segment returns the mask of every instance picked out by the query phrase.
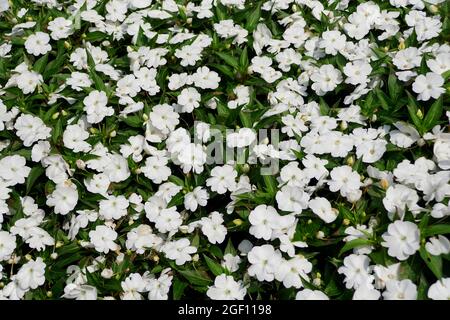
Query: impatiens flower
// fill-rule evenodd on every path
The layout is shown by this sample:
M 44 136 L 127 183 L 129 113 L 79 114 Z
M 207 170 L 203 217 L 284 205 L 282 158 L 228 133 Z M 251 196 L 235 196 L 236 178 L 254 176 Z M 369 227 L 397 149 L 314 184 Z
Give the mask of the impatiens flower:
M 222 274 L 217 276 L 214 281 L 214 285 L 209 287 L 207 293 L 206 291 L 207 296 L 213 300 L 242 300 L 246 294 L 246 290 L 243 286 L 241 281 L 238 282 L 234 280 L 232 276 Z
M 43 55 L 50 51 L 51 49 L 51 45 L 49 44 L 50 38 L 50 37 L 47 33 L 41 32 L 36 32 L 36 33 L 29 36 L 25 42 L 25 47 L 28 53 L 36 56 Z
M 13 155 L 11 156 L 7 156 L 1 159 L 0 160 L 0 180 L 7 186 L 13 186 L 17 184 L 23 184 L 31 171 L 30 167 L 26 166 L 26 160 L 24 157 L 17 155 Z
M 332 222 L 337 218 L 337 214 L 338 214 L 337 210 L 332 208 L 330 203 L 327 199 L 319 197 L 318 197 L 309 201 L 309 205 L 308 203 L 309 208 L 324 221 L 327 223 L 331 223 Z
M 16 237 L 8 232 L 6 231 L 0 231 L 0 261 L 8 260 L 10 256 L 14 251 L 16 247 Z
M 110 195 L 107 199 L 99 201 L 99 215 L 103 217 L 107 220 L 115 219 L 115 220 L 119 219 L 127 214 L 127 209 L 129 206 L 129 202 L 123 195 L 116 196 Z
M 392 280 L 386 283 L 386 289 L 383 293 L 384 300 L 417 300 L 417 286 L 409 279 L 399 281 L 397 280 Z
M 450 298 L 450 278 L 442 278 L 430 286 L 427 294 L 430 299 L 435 300 L 449 300 Z
M 265 244 L 267 245 L 257 246 L 253 247 L 248 254 L 248 260 L 251 265 L 248 270 L 249 275 L 255 277 L 260 281 L 273 281 L 275 277 L 275 273 L 280 263 L 282 258 L 280 252 L 271 245 Z
M 446 91 L 443 87 L 444 83 L 444 80 L 442 76 L 432 72 L 430 72 L 425 75 L 419 75 L 415 80 L 412 86 L 413 91 L 418 94 L 418 100 L 428 101 L 431 98 L 437 99 Z
M 17 280 L 19 285 L 21 289 L 25 290 L 30 289 L 35 289 L 38 287 L 43 285 L 45 281 L 45 272 L 46 264 L 44 263 L 42 258 L 38 257 L 36 260 L 32 260 L 23 265 L 20 269 L 17 274 Z
M 104 225 L 99 225 L 93 230 L 89 232 L 90 241 L 94 247 L 96 251 L 107 254 L 109 251 L 113 251 L 117 250 L 119 246 L 114 242 L 117 238 L 117 232 L 110 228 Z
M 189 261 L 193 260 L 191 254 L 197 253 L 197 248 L 190 245 L 189 239 L 184 238 L 174 241 L 168 242 L 161 247 L 161 251 L 165 253 L 168 259 L 175 260 L 176 265 L 182 265 Z
M 420 232 L 416 224 L 408 221 L 396 221 L 388 225 L 387 231 L 382 236 L 383 240 L 382 245 L 388 249 L 389 256 L 394 257 L 401 261 L 406 260 L 409 256 L 414 254 L 418 250 L 420 246 Z
M 370 261 L 369 257 L 365 255 L 360 255 L 352 254 L 344 258 L 344 264 L 338 270 L 339 273 L 344 274 L 345 277 L 344 282 L 348 289 L 352 288 L 357 289 L 358 287 L 372 283 L 374 276 L 370 275 L 369 266 Z
M 55 189 L 52 193 L 48 198 L 46 202 L 48 206 L 54 207 L 54 212 L 58 214 L 65 215 L 74 209 L 77 203 L 79 198 L 77 188 L 75 184 L 70 183 L 63 183 L 61 184 L 57 184 Z
M 324 293 L 322 291 L 316 290 L 307 289 L 303 289 L 296 294 L 296 300 L 329 300 L 328 296 Z

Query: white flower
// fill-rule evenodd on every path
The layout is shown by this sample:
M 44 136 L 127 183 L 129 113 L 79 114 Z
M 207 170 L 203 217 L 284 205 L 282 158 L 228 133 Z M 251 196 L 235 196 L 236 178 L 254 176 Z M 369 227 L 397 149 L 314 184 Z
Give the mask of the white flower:
M 189 239 L 183 238 L 178 240 L 174 241 L 167 242 L 162 246 L 161 251 L 165 253 L 167 258 L 175 261 L 176 265 L 183 265 L 188 261 L 192 260 L 191 254 L 197 253 L 197 248 L 190 245 Z
M 386 283 L 386 289 L 383 293 L 383 298 L 386 300 L 417 300 L 417 286 L 409 279 L 399 281 L 397 280 L 391 280 Z
M 108 198 L 99 202 L 99 215 L 103 217 L 104 219 L 109 220 L 113 220 L 111 219 L 117 220 L 127 215 L 127 210 L 129 206 L 129 201 L 122 195 L 117 196 L 109 195 Z
M 317 290 L 305 289 L 303 289 L 296 294 L 296 300 L 329 300 L 328 296 L 321 291 Z
M 225 268 L 230 272 L 234 272 L 238 270 L 239 269 L 239 265 L 241 262 L 241 258 L 237 255 L 235 256 L 230 253 L 226 253 L 223 257 L 223 262 L 222 260 L 221 266 Z
M 4 261 L 9 259 L 10 256 L 14 251 L 16 247 L 16 236 L 6 231 L 0 231 L 0 261 Z
M 41 257 L 36 258 L 36 260 L 32 260 L 23 265 L 20 269 L 17 274 L 17 280 L 19 285 L 22 290 L 36 289 L 38 287 L 43 285 L 45 281 L 45 271 L 46 265 L 43 261 Z
M 206 180 L 206 185 L 210 187 L 212 191 L 214 191 L 220 194 L 224 194 L 228 191 L 234 191 L 237 185 L 235 180 L 237 176 L 237 171 L 230 165 L 225 165 L 221 167 L 219 166 L 214 167 L 211 171 L 211 177 Z
M 369 266 L 370 260 L 367 255 L 360 255 L 352 254 L 344 258 L 344 265 L 339 268 L 338 271 L 340 274 L 344 274 L 345 276 L 344 282 L 347 289 L 353 288 L 356 289 L 362 285 L 367 285 L 372 283 L 374 278 L 369 272 L 370 272 Z
M 208 201 L 209 197 L 207 190 L 206 190 L 199 186 L 200 187 L 193 188 L 195 189 L 191 192 L 187 193 L 184 198 L 184 207 L 189 210 L 193 212 L 197 210 L 198 206 L 202 206 L 202 207 L 206 206 Z
M 317 197 L 309 201 L 308 205 L 310 209 L 324 221 L 327 223 L 330 223 L 337 219 L 338 214 L 337 210 L 332 208 L 330 202 L 325 198 L 319 197 Z
M 329 64 L 321 65 L 323 66 L 314 71 L 310 78 L 313 82 L 311 87 L 319 96 L 323 96 L 327 92 L 334 90 L 338 84 L 342 83 L 342 76 L 340 71 Z
M 182 107 L 181 111 L 191 113 L 196 107 L 197 109 L 200 105 L 201 96 L 195 88 L 186 88 L 181 91 L 181 92 L 177 99 L 178 104 L 182 106 Z
M 433 300 L 449 300 L 450 298 L 450 278 L 442 278 L 430 286 L 428 290 L 428 297 Z
M 383 204 L 387 211 L 390 219 L 393 220 L 396 213 L 400 219 L 404 219 L 403 218 L 407 209 L 414 213 L 418 213 L 421 208 L 417 204 L 419 200 L 418 195 L 416 191 L 412 189 L 400 184 L 394 185 L 389 187 L 386 192 L 386 195 L 383 199 Z
M 388 230 L 382 236 L 383 240 L 382 245 L 388 248 L 388 252 L 389 256 L 394 257 L 401 261 L 406 260 L 409 256 L 414 254 L 418 250 L 420 246 L 420 232 L 416 224 L 408 221 L 396 221 L 388 225 Z
M 248 269 L 249 276 L 256 277 L 260 281 L 273 281 L 275 277 L 275 273 L 279 265 L 282 260 L 281 253 L 277 250 L 276 252 L 272 245 L 265 244 L 265 245 L 253 247 L 248 253 L 247 257 L 251 265 Z
M 193 74 L 193 81 L 195 86 L 204 89 L 216 89 L 219 85 L 220 80 L 221 80 L 219 76 L 216 72 L 212 71 L 210 71 L 208 67 L 204 66 L 199 68 L 198 68 L 195 74 Z
M 421 100 L 426 101 L 432 98 L 436 99 L 440 97 L 445 91 L 443 87 L 444 83 L 444 80 L 442 76 L 433 72 L 429 72 L 425 75 L 419 75 L 415 80 L 412 86 L 413 91 L 418 94 L 417 100 Z
M 23 142 L 24 146 L 28 147 L 38 140 L 42 140 L 46 139 L 50 137 L 51 128 L 47 127 L 41 119 L 37 117 L 27 114 L 21 114 L 16 120 L 14 127 L 16 129 L 16 133 Z
M 269 240 L 272 236 L 272 231 L 277 225 L 280 217 L 275 208 L 271 206 L 263 205 L 258 205 L 255 209 L 250 212 L 248 219 L 251 225 L 249 233 L 259 239 Z
M 283 285 L 287 288 L 293 287 L 298 289 L 303 286 L 302 279 L 309 280 L 308 273 L 312 272 L 312 264 L 308 260 L 303 257 L 297 256 L 293 258 L 288 260 L 283 260 L 275 272 L 275 276 L 278 281 L 282 281 Z
M 277 203 L 280 210 L 291 212 L 295 214 L 299 214 L 308 207 L 308 203 L 310 198 L 309 194 L 308 194 L 301 189 L 297 187 L 292 187 L 288 185 L 284 186 L 277 192 L 276 197 Z
M 76 124 L 77 125 L 68 125 L 65 130 L 63 134 L 63 138 L 64 146 L 76 152 L 87 152 L 91 149 L 91 145 L 84 141 L 89 137 L 89 133 L 86 131 L 80 125 Z
M 116 240 L 118 235 L 116 231 L 104 225 L 100 225 L 95 228 L 95 230 L 90 230 L 89 235 L 90 241 L 95 248 L 96 251 L 107 254 L 110 250 L 113 251 L 117 250 L 120 247 L 114 241 Z
M 217 276 L 214 281 L 214 285 L 209 287 L 206 293 L 208 297 L 214 300 L 242 300 L 246 294 L 246 290 L 243 286 L 242 281 L 235 281 L 232 276 L 222 274 Z
M 426 250 L 431 254 L 437 256 L 442 254 L 446 254 L 450 253 L 450 241 L 445 237 L 441 235 L 436 236 L 438 237 L 431 237 L 427 243 L 425 245 Z
M 227 229 L 223 224 L 224 220 L 223 219 L 223 215 L 216 211 L 213 211 L 209 217 L 205 217 L 200 220 L 201 228 L 203 234 L 207 237 L 209 242 L 214 244 L 217 243 L 222 243 L 225 239 L 227 233 Z
M 167 134 L 174 130 L 176 126 L 179 122 L 179 114 L 173 111 L 173 107 L 167 104 L 163 104 L 154 106 L 149 115 L 149 120 L 152 125 L 159 130 L 165 134 Z
M 83 102 L 84 106 L 84 110 L 87 114 L 87 121 L 93 124 L 101 122 L 106 116 L 110 116 L 114 114 L 114 108 L 106 106 L 108 101 L 107 97 L 105 92 L 96 90 L 94 90 L 89 93 L 89 95 L 84 98 Z
M 25 42 L 25 48 L 29 54 L 33 54 L 35 56 L 43 55 L 50 51 L 51 49 L 51 45 L 49 44 L 50 38 L 50 37 L 47 33 L 41 32 L 36 32 L 36 33 L 29 36 Z
M 73 24 L 71 20 L 66 19 L 62 17 L 58 17 L 49 22 L 48 26 L 48 30 L 51 31 L 51 37 L 55 40 L 64 39 L 70 36 L 73 32 L 72 26 Z
M 54 207 L 54 212 L 58 214 L 65 215 L 74 209 L 77 203 L 79 198 L 77 189 L 76 185 L 71 183 L 70 184 L 63 183 L 57 184 L 55 189 L 52 193 L 47 199 L 46 204 L 49 206 Z
M 0 181 L 4 183 L 7 186 L 13 186 L 17 184 L 21 184 L 25 183 L 25 178 L 27 178 L 31 170 L 32 169 L 26 166 L 26 160 L 23 156 L 15 155 L 7 156 L 1 159 L 0 160 Z
M 160 157 L 156 156 L 154 157 L 147 157 L 145 164 L 142 168 L 141 166 L 141 171 L 145 176 L 151 180 L 156 184 L 160 184 L 168 179 L 171 174 L 171 169 L 167 165 L 169 160 L 165 157 Z

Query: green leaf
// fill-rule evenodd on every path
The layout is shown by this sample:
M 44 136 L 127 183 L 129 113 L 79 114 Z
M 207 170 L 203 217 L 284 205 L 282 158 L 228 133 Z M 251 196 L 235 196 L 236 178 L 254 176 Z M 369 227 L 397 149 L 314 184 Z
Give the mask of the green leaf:
M 252 32 L 256 27 L 261 17 L 261 2 L 258 2 L 257 6 L 256 7 L 248 17 L 247 20 L 245 27 L 249 32 Z
M 428 237 L 440 234 L 449 234 L 450 232 L 450 225 L 446 224 L 438 224 L 429 226 L 424 230 L 423 235 L 424 237 Z
M 208 256 L 204 255 L 204 258 L 208 267 L 212 273 L 216 276 L 220 275 L 224 273 L 224 271 L 221 265 L 210 258 Z
M 88 63 L 89 69 L 89 74 L 90 78 L 94 81 L 95 88 L 100 91 L 104 91 L 104 92 L 108 93 L 108 91 L 103 81 L 100 76 L 96 73 L 95 68 L 95 63 L 91 55 L 88 50 L 86 50 Z
M 175 280 L 173 283 L 173 299 L 175 300 L 179 300 L 183 295 L 185 289 L 188 285 L 184 282 L 180 281 L 179 279 L 175 279 Z
M 340 249 L 339 256 L 340 256 L 344 253 L 352 249 L 363 246 L 370 245 L 372 244 L 372 241 L 368 239 L 359 238 L 350 241 L 345 244 L 341 250 Z
M 263 177 L 265 183 L 266 189 L 273 197 L 277 192 L 277 188 L 278 190 L 276 178 L 272 175 L 263 175 Z
M 397 79 L 397 78 L 393 72 L 392 71 L 389 75 L 388 80 L 388 88 L 390 97 L 395 101 L 399 96 L 401 92 L 402 87 L 400 85 Z
M 215 54 L 220 57 L 223 61 L 235 69 L 239 69 L 239 64 L 238 59 L 226 53 L 222 52 L 216 52 Z
M 48 62 L 48 55 L 49 55 L 48 53 L 38 59 L 34 64 L 33 66 L 33 70 L 41 74 L 42 74 L 46 67 Z
M 239 61 L 240 67 L 241 67 L 241 71 L 246 72 L 247 69 L 249 65 L 248 52 L 247 45 L 242 51 Z
M 378 88 L 376 88 L 375 91 L 376 94 L 379 102 L 380 102 L 382 108 L 386 110 L 389 110 L 389 100 L 385 93 Z
M 430 254 L 426 251 L 425 247 L 422 246 L 419 251 L 421 257 L 428 267 L 438 279 L 442 278 L 442 258 L 439 256 L 434 256 Z
M 227 245 L 225 249 L 224 254 L 230 254 L 234 256 L 236 256 L 237 253 L 235 249 L 231 240 L 232 239 L 228 239 Z
M 207 286 L 211 284 L 212 280 L 211 280 L 206 272 L 198 270 L 178 270 L 178 272 L 192 284 L 194 285 L 203 286 Z
M 440 98 L 433 103 L 431 107 L 426 114 L 425 118 L 423 120 L 423 127 L 425 131 L 425 132 L 430 130 L 431 129 L 437 124 L 441 117 L 443 112 L 443 97 L 441 96 Z
M 416 102 L 413 96 L 407 91 L 408 101 L 407 107 L 410 117 L 417 129 L 420 133 L 423 133 L 422 127 L 422 123 L 421 119 L 417 116 L 417 114 L 419 110 Z
M 44 172 L 45 171 L 43 167 L 39 165 L 38 166 L 34 166 L 31 170 L 27 178 L 26 185 L 26 194 L 28 194 L 36 181 Z

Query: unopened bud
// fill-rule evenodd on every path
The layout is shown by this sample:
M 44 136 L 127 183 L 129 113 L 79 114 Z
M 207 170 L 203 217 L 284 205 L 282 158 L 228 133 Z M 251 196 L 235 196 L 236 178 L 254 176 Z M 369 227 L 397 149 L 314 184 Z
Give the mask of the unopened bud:
M 113 275 L 113 270 L 109 269 L 110 268 L 106 268 L 102 270 L 101 275 L 102 277 L 106 279 L 110 279 Z
M 250 170 L 250 168 L 249 164 L 245 163 L 242 167 L 243 174 L 244 173 L 248 173 Z
M 73 47 L 72 46 L 68 41 L 65 41 L 64 44 L 65 49 L 67 49 L 69 50 Z
M 183 225 L 179 227 L 179 231 L 185 234 L 188 233 L 189 227 L 187 225 Z
M 86 165 L 84 161 L 80 159 L 77 159 L 76 161 L 76 165 L 78 169 L 83 170 L 85 169 Z
M 192 257 L 192 261 L 194 262 L 198 262 L 199 260 L 199 256 L 200 255 L 196 254 Z
M 111 138 L 116 137 L 117 132 L 114 130 L 110 132 L 109 135 Z
M 439 7 L 433 4 L 433 5 L 430 6 L 430 11 L 433 13 L 438 13 L 439 11 Z
M 147 114 L 143 114 L 143 117 L 144 121 L 147 121 L 149 118 Z
M 58 248 L 62 247 L 64 244 L 62 241 L 57 241 L 55 247 Z
M 386 179 L 384 178 L 380 180 L 380 184 L 383 189 L 386 190 L 388 189 L 389 185 L 389 181 Z
M 423 119 L 423 112 L 419 109 L 416 113 L 416 114 L 419 119 Z
M 152 258 L 153 261 L 155 262 L 159 262 L 160 259 L 158 255 L 154 255 Z
M 353 156 L 351 156 L 347 158 L 346 162 L 348 166 L 353 166 L 355 162 L 355 160 Z
M 52 117 L 53 120 L 57 119 L 59 116 L 59 112 L 57 112 L 53 114 Z
M 420 138 L 417 142 L 418 146 L 420 146 L 420 147 L 424 146 L 426 142 L 425 141 L 423 138 Z
M 348 226 L 350 224 L 350 220 L 346 218 L 344 219 L 343 220 L 343 225 Z
M 243 221 L 240 219 L 234 219 L 233 222 L 236 226 L 238 226 L 242 225 Z
M 51 259 L 56 260 L 58 258 L 58 254 L 55 252 L 54 252 L 50 255 Z
M 28 261 L 32 260 L 32 256 L 30 254 L 26 254 L 25 257 L 26 260 Z
M 340 124 L 341 131 L 342 130 L 346 130 L 348 127 L 348 123 L 346 121 L 342 121 Z
M 50 291 L 47 291 L 46 293 L 47 297 L 51 298 L 53 295 L 54 294 Z
M 325 236 L 324 232 L 320 231 L 319 230 L 316 234 L 316 238 L 319 239 L 323 239 Z

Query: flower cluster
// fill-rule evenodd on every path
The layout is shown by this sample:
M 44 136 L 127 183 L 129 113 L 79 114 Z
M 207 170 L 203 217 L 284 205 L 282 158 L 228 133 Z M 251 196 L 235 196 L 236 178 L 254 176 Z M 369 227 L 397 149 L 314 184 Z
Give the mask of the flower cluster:
M 182 299 L 366 299 L 373 300 L 450 299 L 450 112 L 450 2 L 442 0 L 351 1 L 347 0 L 70 0 L 0 0 L 0 299 Z

